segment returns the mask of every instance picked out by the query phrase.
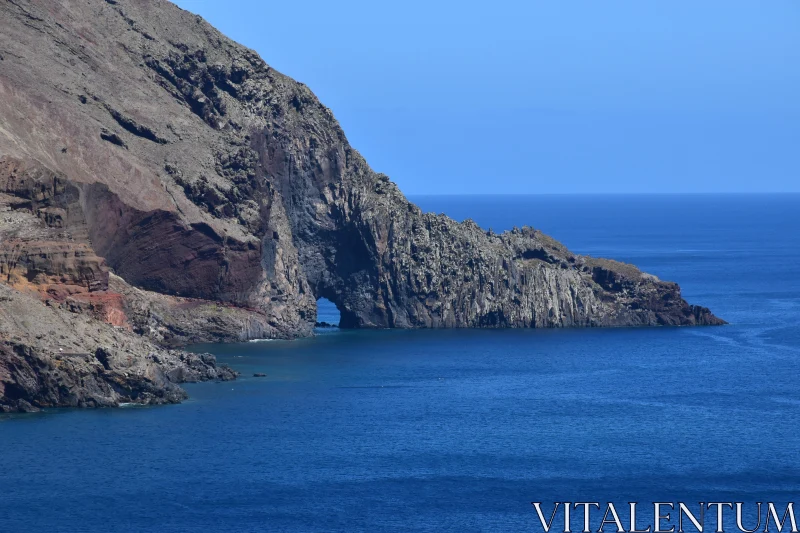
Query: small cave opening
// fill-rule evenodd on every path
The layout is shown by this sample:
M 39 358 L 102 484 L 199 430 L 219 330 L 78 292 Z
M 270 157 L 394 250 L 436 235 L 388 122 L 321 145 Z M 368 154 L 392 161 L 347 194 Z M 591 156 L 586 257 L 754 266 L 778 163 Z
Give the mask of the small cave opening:
M 341 320 L 341 313 L 335 304 L 331 301 L 325 298 L 319 298 L 317 301 L 317 315 L 315 327 L 319 328 L 338 328 Z

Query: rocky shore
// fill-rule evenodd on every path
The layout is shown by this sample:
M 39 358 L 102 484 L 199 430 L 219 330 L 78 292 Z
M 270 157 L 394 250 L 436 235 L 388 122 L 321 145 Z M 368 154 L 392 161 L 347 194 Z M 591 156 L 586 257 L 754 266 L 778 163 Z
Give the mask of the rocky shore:
M 209 357 L 175 350 L 189 343 L 312 336 L 318 297 L 328 298 L 340 308 L 342 328 L 566 327 L 722 324 L 708 309 L 685 302 L 676 283 L 662 281 L 630 265 L 575 254 L 532 227 L 495 235 L 474 224 L 420 211 L 385 175 L 374 172 L 348 141 L 330 110 L 305 86 L 271 69 L 256 53 L 229 40 L 201 19 L 164 0 L 13 0 L 0 5 L 0 410 L 27 410 L 51 406 L 94 406 L 180 402 L 185 394 L 175 383 L 206 379 L 232 379 L 233 373 Z
M 69 304 L 49 299 L 44 301 L 0 284 L 0 412 L 31 411 L 53 406 L 88 407 L 118 406 L 122 403 L 154 404 L 177 403 L 187 396 L 177 383 L 235 379 L 236 373 L 224 365 L 217 365 L 213 355 L 189 353 L 157 347 L 144 337 L 71 309 Z

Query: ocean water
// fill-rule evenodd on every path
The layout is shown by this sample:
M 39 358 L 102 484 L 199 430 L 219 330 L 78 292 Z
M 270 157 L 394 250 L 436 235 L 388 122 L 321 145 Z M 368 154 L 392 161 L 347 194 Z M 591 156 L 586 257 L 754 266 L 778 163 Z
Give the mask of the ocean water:
M 708 306 L 731 324 L 723 327 L 520 331 L 322 331 L 313 339 L 202 347 L 244 373 L 240 382 L 189 385 L 190 400 L 179 406 L 86 411 L 59 410 L 0 418 L 0 532 L 13 531 L 542 531 L 531 502 L 544 502 L 548 518 L 553 501 L 642 502 L 797 501 L 800 485 L 800 195 L 693 196 L 599 196 L 415 197 L 423 209 L 474 220 L 497 231 L 527 224 L 548 232 L 577 252 L 629 261 L 660 277 L 679 282 L 688 301 Z

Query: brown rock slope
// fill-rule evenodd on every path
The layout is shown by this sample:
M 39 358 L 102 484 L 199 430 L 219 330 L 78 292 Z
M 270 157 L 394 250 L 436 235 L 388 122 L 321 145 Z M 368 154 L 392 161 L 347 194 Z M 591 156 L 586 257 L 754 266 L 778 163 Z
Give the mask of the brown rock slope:
M 335 118 L 306 87 L 269 68 L 255 53 L 227 39 L 201 19 L 163 0 L 3 0 L 0 4 L 0 275 L 6 285 L 67 310 L 168 345 L 198 341 L 310 335 L 315 318 L 317 297 L 327 297 L 341 309 L 343 327 L 539 327 L 719 324 L 707 309 L 686 304 L 676 284 L 662 282 L 628 265 L 574 255 L 554 240 L 528 228 L 499 235 L 489 234 L 471 222 L 459 223 L 440 215 L 425 214 L 407 201 L 388 177 L 375 173 L 348 143 Z M 37 349 L 22 336 L 12 346 Z

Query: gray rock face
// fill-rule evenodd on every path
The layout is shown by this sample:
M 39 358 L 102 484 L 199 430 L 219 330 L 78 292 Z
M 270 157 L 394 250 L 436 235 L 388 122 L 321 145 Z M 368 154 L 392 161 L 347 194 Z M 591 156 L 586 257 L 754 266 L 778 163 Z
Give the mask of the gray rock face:
M 52 300 L 40 301 L 37 297 L 25 294 L 0 283 L 0 412 L 31 411 L 46 407 L 96 407 L 117 406 L 123 403 L 154 404 L 177 403 L 187 396 L 177 383 L 212 380 L 230 380 L 236 378 L 236 373 L 224 365 L 217 365 L 214 356 L 207 354 L 195 354 L 158 348 L 145 338 L 80 312 L 74 312 Z
M 201 19 L 163 0 L 16 0 L 0 3 L 0 216 L 0 268 L 0 274 L 13 289 L 69 306 L 72 312 L 111 323 L 168 346 L 200 341 L 312 335 L 319 296 L 333 301 L 342 313 L 342 327 L 547 327 L 722 324 L 709 310 L 685 303 L 676 284 L 660 281 L 626 264 L 574 255 L 560 244 L 528 227 L 495 236 L 471 222 L 458 223 L 442 215 L 421 213 L 385 175 L 375 173 L 349 143 L 332 114 L 307 87 L 271 69 L 254 52 L 232 42 Z M 21 337 L 4 351 L 3 360 L 22 356 L 35 342 Z M 169 375 L 187 376 L 163 363 L 153 363 Z

